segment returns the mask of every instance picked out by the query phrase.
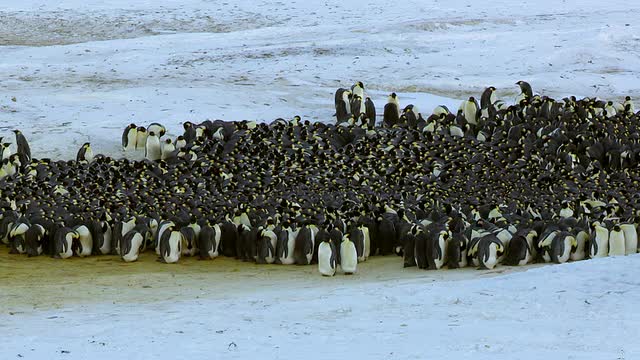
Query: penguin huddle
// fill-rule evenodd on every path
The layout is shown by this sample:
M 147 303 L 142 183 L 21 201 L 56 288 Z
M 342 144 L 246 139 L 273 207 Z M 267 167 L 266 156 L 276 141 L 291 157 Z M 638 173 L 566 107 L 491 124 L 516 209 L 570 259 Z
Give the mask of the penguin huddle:
M 380 127 L 367 114 L 367 106 L 349 106 L 349 113 L 365 111 L 335 124 L 280 118 L 270 123 L 211 121 L 183 123 L 184 133 L 175 139 L 160 139 L 167 131 L 157 123 L 142 129 L 131 123 L 123 133 L 122 143 L 124 150 L 146 149 L 146 159 L 136 161 L 95 154 L 86 143 L 75 160 L 32 159 L 23 135 L 18 142 L 19 152 L 2 161 L 5 175 L 0 180 L 0 241 L 14 253 L 36 256 L 42 254 L 62 258 L 115 254 L 127 262 L 137 261 L 142 252 L 155 251 L 160 261 L 173 264 L 186 255 L 210 260 L 223 255 L 261 264 L 304 265 L 317 264 L 320 273 L 331 277 L 339 267 L 346 274 L 357 273 L 357 265 L 372 256 L 401 255 L 405 266 L 428 270 L 472 266 L 489 270 L 500 264 L 517 266 L 535 262 L 564 262 L 604 256 L 619 256 L 638 252 L 637 232 L 640 221 L 640 131 L 640 116 L 629 97 L 621 103 L 571 97 L 559 101 L 535 94 L 520 81 L 521 99 L 509 107 L 496 98 L 495 88 L 488 87 L 478 101 L 473 97 L 463 102 L 455 115 L 440 105 L 425 120 L 413 104 L 400 109 L 398 96 L 392 93 Z M 336 114 L 347 112 L 346 100 L 364 96 L 364 85 L 360 83 L 336 93 Z

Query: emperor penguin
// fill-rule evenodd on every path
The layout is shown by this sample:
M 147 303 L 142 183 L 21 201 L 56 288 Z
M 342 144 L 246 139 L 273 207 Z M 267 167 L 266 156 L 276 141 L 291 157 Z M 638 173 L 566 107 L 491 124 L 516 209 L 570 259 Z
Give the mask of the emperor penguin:
M 366 117 L 368 120 L 369 127 L 375 127 L 376 119 L 376 109 L 374 104 L 370 97 L 366 97 L 365 102 L 365 111 Z
M 419 227 L 415 228 L 417 229 L 411 231 L 414 233 L 414 246 L 413 253 L 415 261 L 416 266 L 420 269 L 428 269 L 428 264 L 427 253 L 428 239 L 427 234 Z
M 350 235 L 350 240 L 354 243 L 358 257 L 358 261 L 361 262 L 365 261 L 364 250 L 364 233 L 360 227 L 353 227 L 349 233 Z
M 609 234 L 609 256 L 624 256 L 626 252 L 625 247 L 625 238 L 624 233 L 619 224 L 615 224 Z
M 463 268 L 467 266 L 467 251 L 468 241 L 463 233 L 453 233 L 452 237 L 448 240 L 446 245 L 447 247 L 446 253 L 447 255 L 447 265 L 449 269 Z
M 582 229 L 577 229 L 575 236 L 576 240 L 576 246 L 572 251 L 570 256 L 570 260 L 574 261 L 578 261 L 583 260 L 586 258 L 587 245 L 590 240 L 590 235 L 586 230 Z
M 278 236 L 278 240 L 276 248 L 277 262 L 284 265 L 290 265 L 295 263 L 294 254 L 297 232 L 292 229 L 291 224 L 287 221 L 282 222 L 282 228 Z
M 137 126 L 131 122 L 125 129 L 122 136 L 122 144 L 123 150 L 128 151 L 132 151 L 136 149 L 137 133 Z
M 519 81 L 515 84 L 520 87 L 521 92 L 517 97 L 515 102 L 518 104 L 523 100 L 528 100 L 533 98 L 533 93 L 532 88 L 530 84 L 524 81 Z
M 78 235 L 78 245 L 76 251 L 76 255 L 80 257 L 85 257 L 91 255 L 93 252 L 93 238 L 89 229 L 86 225 L 76 225 L 73 229 Z
M 93 152 L 89 143 L 88 142 L 83 144 L 83 145 L 79 150 L 76 157 L 76 161 L 83 163 L 89 163 L 93 160 L 94 156 Z
M 630 115 L 635 114 L 635 107 L 633 102 L 630 96 L 626 96 L 623 105 L 626 113 Z
M 150 131 L 147 137 L 145 147 L 145 158 L 151 161 L 158 161 L 162 159 L 162 152 L 161 147 L 160 140 L 156 133 L 152 131 Z
M 553 239 L 549 250 L 549 254 L 552 261 L 559 264 L 567 262 L 570 258 L 571 251 L 577 247 L 577 242 L 575 237 L 566 231 L 561 231 Z
M 137 260 L 145 241 L 144 234 L 138 231 L 132 230 L 123 236 L 121 240 L 120 255 L 123 261 L 128 262 L 133 262 Z
M 258 237 L 258 245 L 256 262 L 260 264 L 273 264 L 277 258 L 276 251 L 278 238 L 274 231 L 264 228 L 260 230 Z
M 20 155 L 21 159 L 25 159 L 29 163 L 31 159 L 31 153 L 29 145 L 25 137 L 20 130 L 14 130 L 16 141 L 17 150 L 16 153 Z M 25 164 L 22 165 L 26 165 L 26 162 Z
M 143 150 L 145 149 L 146 141 L 148 134 L 146 128 L 140 125 L 137 129 L 136 138 L 136 142 L 135 149 L 138 150 Z
M 335 247 L 328 236 L 320 244 L 318 248 L 318 268 L 320 273 L 324 276 L 334 276 L 336 271 L 337 260 Z
M 537 235 L 536 231 L 532 229 L 521 229 L 513 236 L 509 242 L 503 264 L 510 266 L 522 266 L 527 264 L 533 262 L 534 258 L 532 251 L 532 246 L 534 239 Z
M 492 86 L 488 86 L 483 92 L 481 96 L 480 101 L 481 117 L 485 118 L 489 118 L 489 108 L 493 106 L 497 102 L 496 93 L 496 88 Z
M 435 270 L 439 270 L 445 265 L 447 257 L 446 250 L 447 250 L 446 243 L 451 237 L 451 233 L 446 230 L 439 230 L 432 233 L 429 240 L 427 244 L 428 247 L 427 252 L 429 268 Z
M 179 136 L 178 136 L 175 142 L 175 149 L 178 150 L 186 147 L 187 146 L 187 142 L 182 134 Z
M 176 226 L 176 225 L 173 221 L 167 220 L 163 220 L 158 224 L 158 229 L 154 237 L 154 241 L 153 242 L 155 249 L 157 255 L 160 256 L 161 255 L 160 250 L 160 239 L 165 231 Z
M 193 228 L 188 226 L 185 226 L 180 229 L 182 236 L 182 255 L 189 256 L 193 256 L 198 253 L 197 242 L 197 238 L 195 232 Z
M 605 113 L 606 111 L 606 116 L 608 119 L 611 118 L 615 117 L 617 115 L 617 111 L 614 105 L 613 101 L 608 101 L 604 108 Z
M 183 236 L 181 232 L 176 230 L 173 226 L 165 230 L 162 234 L 160 241 L 160 260 L 166 263 L 175 263 L 179 261 L 182 251 L 181 247 L 183 242 Z
M 351 93 L 348 89 L 340 88 L 335 92 L 335 106 L 337 123 L 341 123 L 347 121 L 350 116 L 350 108 L 349 104 L 350 104 Z
M 176 149 L 170 138 L 165 139 L 165 140 L 162 145 L 162 149 L 161 160 L 166 160 L 174 156 L 174 152 Z
M 54 236 L 53 249 L 53 258 L 64 259 L 70 258 L 73 254 L 73 242 L 79 238 L 79 234 L 72 229 L 67 227 L 60 227 L 56 232 Z
M 477 101 L 474 97 L 470 97 L 469 99 L 465 101 L 461 104 L 460 108 L 463 112 L 464 118 L 468 124 L 477 125 L 481 112 Z
M 387 103 L 384 108 L 383 119 L 383 124 L 387 127 L 392 127 L 399 123 L 400 111 L 399 100 L 395 92 L 389 95 Z
M 221 236 L 221 230 L 218 224 L 211 225 L 207 223 L 202 226 L 198 238 L 198 247 L 200 254 L 200 259 L 213 259 L 219 256 L 219 248 Z
M 504 251 L 504 247 L 501 241 L 494 235 L 490 234 L 482 237 L 478 241 L 476 245 L 475 253 L 477 256 L 479 263 L 480 269 L 487 269 L 492 270 L 498 263 L 498 259 Z
M 38 224 L 32 224 L 26 232 L 25 235 L 25 242 L 26 252 L 29 257 L 41 255 L 44 251 L 43 247 L 43 240 L 46 233 L 45 229 L 42 225 Z
M 314 243 L 314 235 L 309 225 L 305 225 L 301 227 L 295 240 L 294 256 L 296 264 L 301 265 L 309 265 L 313 257 Z
M 591 258 L 606 257 L 609 251 L 609 232 L 607 228 L 603 226 L 598 222 L 592 223 L 592 233 L 590 237 L 591 241 L 590 240 L 589 254 Z
M 8 239 L 11 246 L 10 254 L 22 254 L 26 253 L 26 232 L 30 229 L 31 225 L 29 221 L 26 218 L 22 217 L 13 224 L 13 225 L 9 233 Z
M 625 255 L 634 254 L 637 252 L 638 244 L 638 240 L 637 229 L 635 224 L 621 224 L 620 227 L 624 234 L 625 244 Z
M 355 245 L 351 240 L 350 242 L 349 234 L 345 234 L 340 245 L 340 264 L 342 271 L 346 274 L 352 274 L 356 272 L 357 268 L 358 259 L 357 258 L 357 253 Z
M 0 146 L 0 161 L 7 159 L 11 156 L 11 144 L 9 143 L 1 143 Z

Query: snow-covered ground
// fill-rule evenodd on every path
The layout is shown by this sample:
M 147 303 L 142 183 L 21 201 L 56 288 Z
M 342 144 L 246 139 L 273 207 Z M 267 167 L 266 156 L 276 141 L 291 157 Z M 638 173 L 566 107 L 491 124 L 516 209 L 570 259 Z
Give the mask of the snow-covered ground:
M 637 359 L 640 354 L 640 344 L 636 338 L 640 317 L 638 306 L 640 302 L 640 255 L 618 258 L 606 258 L 559 265 L 549 265 L 499 277 L 475 270 L 425 271 L 407 269 L 405 278 L 377 280 L 366 276 L 322 278 L 310 267 L 292 267 L 307 273 L 309 280 L 283 276 L 281 265 L 273 278 L 262 270 L 247 277 L 237 276 L 235 282 L 213 282 L 203 274 L 195 277 L 200 284 L 183 289 L 178 283 L 163 289 L 164 301 L 149 291 L 148 300 L 124 301 L 127 286 L 138 292 L 171 282 L 171 276 L 156 285 L 157 272 L 145 286 L 120 274 L 119 295 L 99 295 L 94 302 L 64 305 L 54 310 L 35 311 L 19 306 L 0 313 L 0 354 L 3 359 L 114 359 L 144 359 L 177 358 L 200 359 L 292 359 L 432 359 Z M 59 278 L 60 286 L 70 294 L 83 288 L 82 282 L 71 285 Z M 99 276 L 86 286 L 89 290 L 98 287 L 106 280 Z M 241 264 L 253 271 L 263 267 Z
M 479 94 L 486 85 L 497 86 L 500 97 L 514 99 L 517 80 L 528 80 L 537 92 L 556 97 L 571 95 L 621 99 L 625 94 L 640 98 L 640 3 L 628 1 L 497 0 L 486 2 L 468 0 L 340 1 L 183 0 L 179 1 L 68 0 L 64 1 L 0 0 L 0 135 L 13 140 L 10 130 L 20 127 L 30 141 L 34 157 L 72 158 L 83 142 L 90 141 L 95 151 L 118 156 L 121 131 L 129 123 L 163 122 L 175 135 L 184 120 L 199 122 L 208 118 L 269 120 L 298 114 L 311 120 L 332 121 L 334 89 L 361 80 L 380 109 L 391 91 L 399 92 L 401 104 L 416 103 L 424 114 L 440 103 L 456 108 L 460 98 Z M 635 340 L 640 321 L 639 255 L 536 268 L 525 272 L 502 275 L 471 270 L 437 272 L 437 277 L 416 276 L 414 271 L 383 267 L 386 276 L 321 279 L 312 268 L 293 267 L 297 276 L 238 266 L 236 276 L 214 278 L 204 275 L 180 277 L 182 266 L 170 269 L 185 285 L 159 289 L 151 299 L 134 298 L 131 278 L 123 275 L 108 282 L 79 263 L 56 263 L 58 280 L 32 287 L 31 271 L 23 269 L 24 282 L 0 287 L 0 359 L 172 358 L 330 358 L 415 359 L 436 358 L 513 359 L 634 359 L 640 357 L 640 345 Z M 163 282 L 154 271 L 138 275 L 138 285 L 146 289 L 148 278 Z M 16 270 L 3 260 L 0 266 L 0 283 Z M 94 287 L 68 281 L 84 275 Z M 82 301 L 67 301 L 67 295 L 86 292 Z M 376 260 L 363 267 L 363 276 L 381 263 Z M 139 262 L 126 267 L 130 272 L 143 266 Z M 50 305 L 28 307 L 36 300 Z
M 514 99 L 517 80 L 528 80 L 536 91 L 555 97 L 574 95 L 620 99 L 623 95 L 640 95 L 640 2 L 616 1 L 495 0 L 483 3 L 470 0 L 407 0 L 391 3 L 379 0 L 321 1 L 296 0 L 282 1 L 239 0 L 215 1 L 196 0 L 174 1 L 70 0 L 59 2 L 38 0 L 0 1 L 0 136 L 19 126 L 31 141 L 35 157 L 73 157 L 83 142 L 91 141 L 95 151 L 119 155 L 119 140 L 123 128 L 132 121 L 142 126 L 158 120 L 177 132 L 183 120 L 201 121 L 207 118 L 271 120 L 298 114 L 313 120 L 331 121 L 333 92 L 338 87 L 362 80 L 380 109 L 391 91 L 399 92 L 402 105 L 413 101 L 427 114 L 440 102 L 455 107 L 461 98 L 480 93 L 485 86 L 494 85 L 505 99 Z

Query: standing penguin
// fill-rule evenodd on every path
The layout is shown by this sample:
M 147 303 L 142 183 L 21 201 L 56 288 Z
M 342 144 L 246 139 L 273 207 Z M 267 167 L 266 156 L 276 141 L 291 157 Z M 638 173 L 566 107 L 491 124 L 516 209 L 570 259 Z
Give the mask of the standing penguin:
M 200 259 L 212 259 L 216 258 L 219 254 L 219 249 L 221 234 L 220 226 L 216 224 L 214 226 L 210 226 L 208 223 L 201 227 L 199 236 L 198 237 L 198 247 L 200 254 Z
M 93 160 L 94 156 L 93 152 L 89 143 L 88 142 L 83 144 L 83 145 L 79 150 L 77 154 L 76 161 L 83 163 L 89 163 Z
M 384 108 L 383 119 L 383 125 L 390 128 L 399 123 L 400 119 L 400 111 L 399 100 L 395 92 L 389 95 L 387 103 Z
M 357 253 L 355 245 L 349 238 L 349 234 L 345 234 L 342 240 L 340 254 L 340 264 L 342 271 L 346 274 L 352 274 L 356 272 L 358 260 L 357 257 Z
M 337 123 L 339 124 L 348 120 L 350 116 L 350 108 L 349 104 L 350 104 L 351 93 L 348 89 L 340 88 L 335 92 L 335 106 Z
M 259 264 L 273 264 L 276 259 L 276 251 L 278 238 L 276 234 L 271 230 L 267 229 L 261 229 L 258 236 L 258 245 L 256 262 Z
M 368 120 L 369 127 L 375 127 L 376 119 L 376 111 L 375 106 L 373 102 L 370 97 L 366 97 L 365 102 L 365 111 L 366 117 Z
M 523 100 L 529 100 L 533 98 L 533 93 L 532 88 L 530 84 L 524 81 L 519 81 L 515 84 L 520 87 L 521 93 L 517 96 L 516 100 L 516 104 L 518 104 Z
M 310 226 L 306 225 L 302 226 L 295 240 L 295 244 L 294 253 L 295 263 L 299 265 L 310 265 L 313 256 L 314 244 L 314 235 L 311 230 Z
M 29 257 L 41 255 L 44 252 L 43 239 L 45 235 L 45 231 L 44 227 L 39 224 L 32 224 L 32 226 L 26 231 L 25 236 L 25 242 L 26 252 Z
M 31 153 L 29 145 L 26 139 L 20 130 L 14 130 L 15 135 L 16 139 L 17 152 L 16 152 L 19 156 L 22 163 L 24 161 L 23 165 L 25 165 L 31 161 Z
M 585 230 L 577 227 L 575 234 L 576 242 L 576 246 L 572 250 L 570 257 L 570 260 L 577 261 L 585 259 L 587 250 L 586 248 L 589 241 L 589 233 Z
M 426 233 L 420 228 L 416 228 L 416 230 L 412 230 L 414 233 L 414 248 L 413 252 L 416 266 L 420 269 L 428 269 L 427 250 L 428 242 L 428 238 Z
M 137 126 L 131 122 L 125 129 L 122 136 L 122 144 L 123 150 L 128 151 L 132 151 L 136 149 L 137 131 Z
M 592 232 L 589 251 L 590 258 L 605 257 L 608 255 L 609 241 L 609 233 L 608 229 L 600 225 L 601 224 L 597 222 L 592 225 Z
M 533 257 L 530 244 L 533 242 L 533 237 L 537 236 L 536 230 L 525 229 L 521 229 L 512 237 L 507 246 L 506 256 L 503 261 L 504 264 L 508 266 L 523 266 L 533 261 L 534 257 Z M 528 239 L 531 238 L 531 241 Z
M 468 124 L 477 125 L 477 122 L 480 117 L 481 112 L 476 99 L 474 97 L 470 97 L 470 98 L 462 103 L 460 107 L 464 115 L 464 118 Z
M 146 141 L 148 134 L 146 128 L 142 126 L 140 126 L 135 130 L 137 130 L 136 135 L 136 142 L 135 149 L 138 150 L 143 150 L 145 149 Z
M 297 232 L 292 229 L 290 223 L 286 221 L 282 223 L 282 229 L 279 234 L 278 239 L 276 250 L 277 258 L 277 262 L 284 265 L 290 265 L 295 263 L 294 254 Z
M 170 138 L 167 138 L 162 145 L 161 161 L 162 160 L 166 160 L 174 156 L 174 151 L 176 150 L 175 146 Z
M 320 273 L 324 276 L 334 276 L 336 271 L 336 265 L 337 263 L 335 247 L 327 236 L 320 244 L 318 250 L 318 268 Z
M 9 233 L 9 237 L 8 237 L 11 248 L 10 253 L 13 254 L 22 254 L 26 253 L 26 240 L 25 242 L 26 232 L 30 229 L 31 225 L 30 222 L 26 218 L 22 217 L 13 224 L 13 225 Z
M 152 131 L 150 131 L 147 137 L 145 147 L 145 158 L 151 161 L 156 161 L 161 160 L 162 156 L 162 152 L 161 147 L 160 140 L 156 133 Z
M 610 232 L 609 237 L 609 256 L 625 256 L 625 238 L 624 233 L 621 228 L 617 223 Z
M 621 224 L 620 227 L 624 234 L 625 242 L 625 255 L 633 254 L 637 253 L 638 243 L 637 229 L 635 224 Z
M 490 86 L 485 89 L 481 96 L 480 102 L 481 114 L 482 117 L 487 118 L 489 117 L 489 108 L 494 106 L 494 105 L 497 100 L 495 90 L 496 92 L 496 87 Z
M 182 236 L 182 255 L 189 256 L 193 256 L 198 253 L 197 242 L 197 238 L 195 232 L 193 228 L 188 226 L 185 226 L 180 229 Z

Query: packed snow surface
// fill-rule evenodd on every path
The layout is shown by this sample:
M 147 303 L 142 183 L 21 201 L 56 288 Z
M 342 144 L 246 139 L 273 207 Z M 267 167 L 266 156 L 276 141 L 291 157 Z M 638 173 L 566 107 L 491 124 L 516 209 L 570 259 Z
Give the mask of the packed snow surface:
M 68 304 L 58 298 L 48 305 L 54 309 L 36 310 L 27 305 L 42 307 L 46 301 L 26 297 L 23 304 L 16 304 L 18 291 L 12 289 L 6 297 L 0 294 L 1 304 L 14 303 L 0 314 L 0 351 L 3 359 L 109 359 L 210 358 L 251 359 L 258 357 L 274 359 L 326 359 L 330 358 L 405 359 L 445 358 L 465 359 L 636 359 L 640 354 L 640 343 L 635 340 L 640 320 L 638 309 L 640 302 L 640 254 L 538 267 L 515 273 L 516 268 L 497 268 L 501 272 L 508 270 L 506 275 L 469 269 L 432 271 L 401 269 L 401 259 L 396 257 L 374 258 L 364 264 L 357 275 L 322 278 L 312 266 L 262 266 L 221 259 L 206 261 L 191 260 L 175 267 L 157 263 L 162 269 L 149 274 L 125 274 L 143 263 L 122 265 L 117 258 L 109 267 L 118 268 L 119 276 L 103 275 L 105 265 L 91 274 L 72 274 L 68 280 L 57 276 L 41 287 L 68 296 Z M 38 262 L 49 261 L 54 272 L 64 268 L 73 269 L 73 263 L 37 258 Z M 185 277 L 180 274 L 190 266 L 209 270 Z M 91 294 L 100 289 L 93 300 L 75 298 L 85 292 Z M 229 272 L 235 262 L 240 272 Z M 78 259 L 77 263 L 98 260 Z M 40 277 L 29 280 L 37 283 Z

